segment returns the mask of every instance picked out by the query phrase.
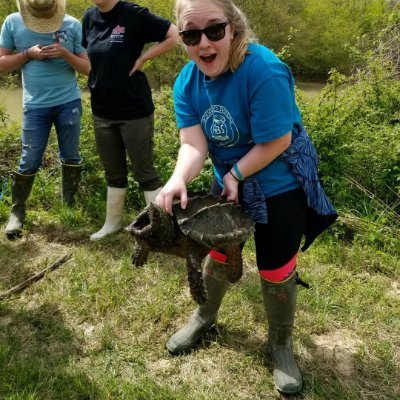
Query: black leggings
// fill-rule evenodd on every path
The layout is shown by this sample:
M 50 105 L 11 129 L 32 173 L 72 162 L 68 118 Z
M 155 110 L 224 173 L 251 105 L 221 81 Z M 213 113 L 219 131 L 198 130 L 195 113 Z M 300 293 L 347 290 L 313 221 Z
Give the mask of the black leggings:
M 266 198 L 266 202 L 268 215 L 268 223 L 264 224 L 256 223 L 254 236 L 256 249 L 257 266 L 259 270 L 275 270 L 287 264 L 298 252 L 305 229 L 305 225 L 307 205 L 303 189 L 299 188 L 272 197 Z M 211 188 L 211 194 L 218 195 L 223 191 L 215 179 Z

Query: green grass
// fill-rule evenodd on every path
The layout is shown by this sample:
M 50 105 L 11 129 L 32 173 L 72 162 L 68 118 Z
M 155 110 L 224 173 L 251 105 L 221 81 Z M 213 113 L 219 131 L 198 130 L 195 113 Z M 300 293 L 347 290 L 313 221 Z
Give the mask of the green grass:
M 134 242 L 127 232 L 122 232 L 100 242 L 92 243 L 87 239 L 97 226 L 83 206 L 68 210 L 54 199 L 54 207 L 48 211 L 35 207 L 30 209 L 24 237 L 17 241 L 8 241 L 3 234 L 0 238 L 0 290 L 4 291 L 44 268 L 64 254 L 72 252 L 72 259 L 28 288 L 0 303 L 0 399 L 58 399 L 78 399 L 276 399 L 281 398 L 274 388 L 271 376 L 272 363 L 265 352 L 266 328 L 252 242 L 245 247 L 245 272 L 241 281 L 233 286 L 226 296 L 220 312 L 218 329 L 210 333 L 191 354 L 178 357 L 170 356 L 164 346 L 170 335 L 186 321 L 195 305 L 189 295 L 184 260 L 159 254 L 151 254 L 147 266 L 133 269 L 130 258 Z M 398 257 L 388 254 L 382 255 L 356 244 L 346 245 L 327 235 L 300 257 L 299 270 L 303 279 L 310 283 L 311 290 L 300 289 L 294 337 L 295 353 L 306 384 L 299 399 L 396 399 L 400 396 L 399 368 L 400 350 L 400 294 Z M 134 217 L 134 210 L 124 216 L 126 224 Z M 7 222 L 3 211 L 0 223 Z
M 283 398 L 274 389 L 272 378 L 272 363 L 266 352 L 267 329 L 262 304 L 253 242 L 249 240 L 244 250 L 245 276 L 227 293 L 220 311 L 218 328 L 209 333 L 192 353 L 178 357 L 170 356 L 165 347 L 166 340 L 187 320 L 195 306 L 189 294 L 184 260 L 153 253 L 143 268 L 132 268 L 133 240 L 126 231 L 95 243 L 89 241 L 89 235 L 99 229 L 104 221 L 105 185 L 102 168 L 95 150 L 89 108 L 86 100 L 84 110 L 81 145 L 84 161 L 84 169 L 76 207 L 68 208 L 60 202 L 60 175 L 56 145 L 52 136 L 30 198 L 23 239 L 10 242 L 0 233 L 0 294 L 18 284 L 66 254 L 72 253 L 72 257 L 64 264 L 22 292 L 0 301 L 0 400 L 121 400 L 225 400 L 229 399 L 254 400 Z M 398 201 L 388 207 L 367 196 L 357 209 L 340 204 L 353 212 L 341 212 L 339 222 L 299 258 L 298 269 L 302 279 L 310 284 L 310 290 L 300 289 L 294 334 L 294 351 L 304 378 L 304 391 L 294 398 L 309 400 L 343 399 L 394 400 L 400 399 L 400 262 Z M 155 145 L 156 165 L 165 181 L 173 169 L 178 137 L 172 110 L 170 91 L 166 90 L 154 94 L 157 104 Z M 19 128 L 8 122 L 0 131 L 0 184 L 7 182 L 0 204 L 0 227 L 4 227 L 8 219 L 10 203 L 9 173 L 14 169 L 19 157 Z M 143 196 L 130 176 L 124 224 L 131 222 L 143 204 Z M 204 173 L 193 183 L 192 190 L 201 191 L 208 187 L 212 172 L 207 164 Z

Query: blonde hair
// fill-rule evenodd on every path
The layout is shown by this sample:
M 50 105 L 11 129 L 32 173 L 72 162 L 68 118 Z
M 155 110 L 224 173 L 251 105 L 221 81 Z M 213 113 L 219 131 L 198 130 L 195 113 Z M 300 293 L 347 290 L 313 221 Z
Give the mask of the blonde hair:
M 223 11 L 229 22 L 234 35 L 231 45 L 229 57 L 229 69 L 233 72 L 239 67 L 248 51 L 248 46 L 250 42 L 256 42 L 256 36 L 249 27 L 247 18 L 241 10 L 234 4 L 232 0 L 207 0 L 213 3 Z M 182 31 L 182 26 L 180 21 L 180 17 L 187 3 L 204 2 L 204 0 L 176 0 L 175 5 L 175 14 L 178 28 Z

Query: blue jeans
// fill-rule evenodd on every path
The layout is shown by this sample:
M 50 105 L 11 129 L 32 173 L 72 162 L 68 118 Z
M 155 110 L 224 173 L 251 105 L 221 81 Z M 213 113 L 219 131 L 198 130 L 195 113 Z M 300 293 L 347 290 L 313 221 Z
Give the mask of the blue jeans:
M 32 174 L 36 173 L 42 162 L 43 155 L 46 149 L 51 129 L 54 123 L 57 136 L 59 156 L 62 163 L 77 165 L 81 163 L 81 159 L 79 151 L 79 143 L 82 109 L 81 98 L 61 105 L 41 108 L 26 109 L 23 111 L 22 144 L 22 149 L 18 172 L 22 174 Z

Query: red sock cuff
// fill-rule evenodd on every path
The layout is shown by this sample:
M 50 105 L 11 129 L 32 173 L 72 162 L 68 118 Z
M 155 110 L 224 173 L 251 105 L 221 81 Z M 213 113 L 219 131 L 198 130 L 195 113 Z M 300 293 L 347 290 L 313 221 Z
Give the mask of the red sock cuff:
M 277 283 L 283 281 L 292 275 L 292 274 L 295 269 L 297 260 L 297 254 L 298 256 L 297 252 L 294 256 L 288 263 L 281 267 L 277 269 L 273 270 L 264 270 L 260 269 L 259 272 L 260 276 L 264 279 L 268 281 Z
M 227 256 L 224 254 L 216 250 L 211 250 L 209 253 L 210 258 L 217 262 L 222 263 L 226 263 L 227 261 Z

